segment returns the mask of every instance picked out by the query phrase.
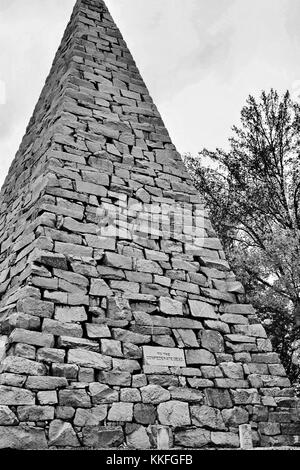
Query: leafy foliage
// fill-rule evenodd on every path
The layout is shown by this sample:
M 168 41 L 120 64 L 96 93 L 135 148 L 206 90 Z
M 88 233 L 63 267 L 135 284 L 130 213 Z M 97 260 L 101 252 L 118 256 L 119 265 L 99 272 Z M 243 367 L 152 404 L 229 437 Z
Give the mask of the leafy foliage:
M 300 165 L 299 157 L 300 145 L 300 106 L 292 101 L 288 92 L 282 98 L 272 88 L 269 93 L 263 92 L 259 100 L 249 96 L 241 112 L 241 125 L 232 127 L 232 135 L 229 139 L 229 151 L 218 149 L 211 151 L 204 149 L 199 153 L 199 159 L 186 154 L 185 161 L 197 187 L 204 197 L 232 268 L 245 286 L 245 300 L 254 304 L 291 378 L 295 382 L 300 375 L 298 366 L 292 363 L 292 344 L 300 335 L 296 322 L 300 324 Z

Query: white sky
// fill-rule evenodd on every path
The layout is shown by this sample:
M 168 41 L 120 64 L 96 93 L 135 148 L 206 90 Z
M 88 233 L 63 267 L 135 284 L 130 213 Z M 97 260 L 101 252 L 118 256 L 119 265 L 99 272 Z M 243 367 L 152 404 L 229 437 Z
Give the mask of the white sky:
M 217 146 L 225 146 L 232 125 L 238 122 L 240 111 L 249 93 L 257 95 L 264 89 L 275 88 L 281 92 L 289 89 L 295 93 L 300 87 L 300 0 L 107 0 L 106 2 L 134 57 L 153 98 L 161 113 L 173 140 L 179 151 L 196 153 L 204 147 L 213 149 Z M 70 16 L 75 0 L 0 0 L 0 187 L 20 143 Z

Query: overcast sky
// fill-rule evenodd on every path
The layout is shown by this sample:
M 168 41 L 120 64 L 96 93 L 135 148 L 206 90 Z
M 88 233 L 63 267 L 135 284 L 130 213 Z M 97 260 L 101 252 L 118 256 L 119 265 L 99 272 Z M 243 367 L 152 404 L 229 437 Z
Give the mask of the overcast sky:
M 203 146 L 213 149 L 217 146 L 225 146 L 232 125 L 238 122 L 240 111 L 249 93 L 257 95 L 264 89 L 275 88 L 281 92 L 289 89 L 295 93 L 300 87 L 300 0 L 107 0 L 106 3 L 123 34 L 167 126 L 173 140 L 179 151 L 197 153 Z M 0 187 L 20 143 L 70 16 L 75 0 L 0 0 Z

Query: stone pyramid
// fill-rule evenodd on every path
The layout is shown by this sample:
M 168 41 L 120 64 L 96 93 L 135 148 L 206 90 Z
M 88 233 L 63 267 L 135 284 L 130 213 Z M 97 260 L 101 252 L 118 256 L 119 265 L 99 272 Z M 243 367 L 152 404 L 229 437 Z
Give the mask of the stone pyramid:
M 243 288 L 232 273 L 202 203 L 173 144 L 125 43 L 102 0 L 78 0 L 42 93 L 1 192 L 0 209 L 0 448 L 44 449 L 49 448 L 158 448 L 240 447 L 240 425 L 251 426 L 254 446 L 294 445 L 299 442 L 300 428 L 297 402 L 283 367 L 252 307 L 242 303 Z

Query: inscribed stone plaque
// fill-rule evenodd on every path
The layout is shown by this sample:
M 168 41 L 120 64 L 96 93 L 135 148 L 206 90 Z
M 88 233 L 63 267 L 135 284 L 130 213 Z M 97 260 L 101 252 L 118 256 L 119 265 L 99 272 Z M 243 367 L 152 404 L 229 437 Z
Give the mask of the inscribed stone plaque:
M 165 366 L 182 367 L 186 367 L 184 352 L 182 349 L 145 346 L 143 347 L 144 363 L 145 365 L 156 366 Z
M 253 448 L 252 433 L 251 429 L 251 425 L 247 424 L 244 424 L 239 426 L 240 444 L 241 449 L 251 449 Z

